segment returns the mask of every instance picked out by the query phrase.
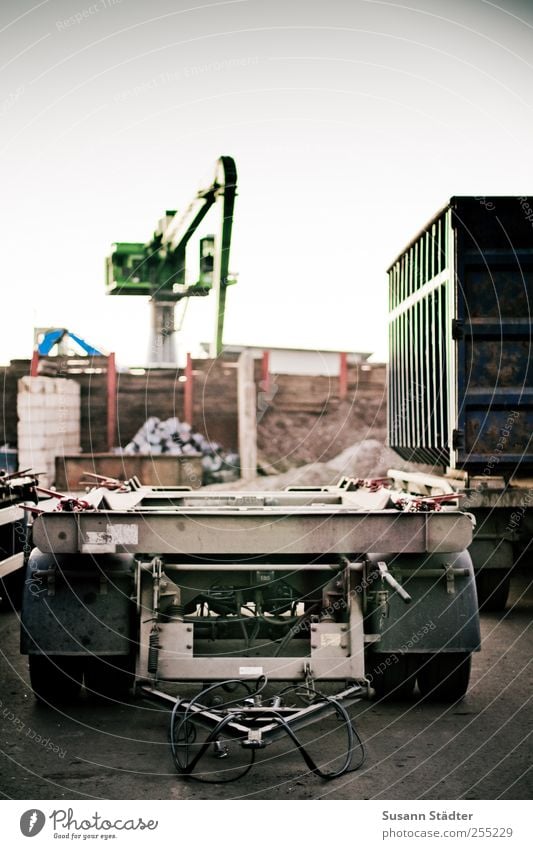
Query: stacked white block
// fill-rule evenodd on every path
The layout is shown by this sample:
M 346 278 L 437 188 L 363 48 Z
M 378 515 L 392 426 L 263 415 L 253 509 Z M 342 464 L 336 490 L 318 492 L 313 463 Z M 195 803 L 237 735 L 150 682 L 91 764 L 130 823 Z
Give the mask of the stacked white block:
M 30 468 L 41 473 L 40 480 L 41 485 L 46 487 L 52 485 L 54 478 L 55 458 L 80 452 L 80 386 L 74 381 L 61 378 L 39 377 L 23 377 L 18 382 L 17 408 L 18 412 L 18 460 L 20 469 Z

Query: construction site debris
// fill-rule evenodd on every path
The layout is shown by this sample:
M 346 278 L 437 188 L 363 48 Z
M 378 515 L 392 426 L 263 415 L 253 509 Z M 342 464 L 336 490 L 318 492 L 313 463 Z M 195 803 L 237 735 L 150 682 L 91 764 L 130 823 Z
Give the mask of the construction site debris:
M 129 455 L 133 454 L 156 455 L 162 454 L 179 455 L 202 455 L 202 463 L 204 483 L 218 483 L 234 480 L 239 477 L 239 458 L 236 453 L 225 451 L 219 443 L 210 441 L 202 434 L 194 431 L 189 423 L 181 421 L 178 417 L 172 417 L 165 420 L 153 416 L 148 418 L 129 443 L 122 449 L 118 449 L 118 453 Z

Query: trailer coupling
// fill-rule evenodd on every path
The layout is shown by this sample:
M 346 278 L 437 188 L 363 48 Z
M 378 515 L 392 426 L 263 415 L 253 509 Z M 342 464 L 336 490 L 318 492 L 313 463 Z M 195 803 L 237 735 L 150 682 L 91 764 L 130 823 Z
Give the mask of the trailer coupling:
M 355 682 L 333 698 L 316 690 L 313 681 L 288 685 L 275 695 L 265 698 L 264 692 L 268 682 L 266 676 L 260 676 L 254 684 L 237 678 L 211 684 L 190 700 L 178 698 L 149 686 L 140 688 L 144 695 L 172 706 L 170 721 L 170 744 L 175 767 L 180 776 L 205 783 L 224 784 L 243 778 L 253 767 L 257 751 L 286 736 L 298 751 L 310 771 L 325 780 L 331 780 L 361 768 L 365 758 L 364 746 L 345 705 L 349 702 L 356 702 L 368 695 L 369 688 Z M 320 766 L 312 753 L 313 741 L 305 740 L 295 732 L 320 720 L 324 721 L 326 716 L 333 720 L 332 730 L 326 730 L 321 723 L 319 736 L 321 744 L 329 740 L 328 751 Z M 203 765 L 208 754 L 216 760 L 229 760 L 222 769 L 217 765 Z M 238 763 L 232 766 L 231 757 L 240 748 L 248 755 L 234 758 Z M 244 691 L 234 697 L 226 697 L 240 688 Z M 359 756 L 354 764 L 356 752 Z

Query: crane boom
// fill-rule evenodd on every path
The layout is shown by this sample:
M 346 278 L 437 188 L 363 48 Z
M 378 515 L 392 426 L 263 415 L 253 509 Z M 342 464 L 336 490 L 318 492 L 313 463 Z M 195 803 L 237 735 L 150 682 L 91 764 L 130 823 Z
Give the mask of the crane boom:
M 175 211 L 167 211 L 149 243 L 114 243 L 112 255 L 107 259 L 106 288 L 108 295 L 147 295 L 151 297 L 153 320 L 153 336 L 151 346 L 151 359 L 160 362 L 175 360 L 173 337 L 175 333 L 174 314 L 175 303 L 184 298 L 206 295 L 213 289 L 216 296 L 216 322 L 210 353 L 217 355 L 221 352 L 223 335 L 227 286 L 234 283 L 228 272 L 237 177 L 235 161 L 229 156 L 222 156 L 217 160 L 213 179 L 209 185 L 199 190 L 181 216 Z M 221 212 L 218 233 L 200 240 L 200 280 L 189 286 L 186 282 L 186 251 L 188 243 L 211 208 L 219 203 Z

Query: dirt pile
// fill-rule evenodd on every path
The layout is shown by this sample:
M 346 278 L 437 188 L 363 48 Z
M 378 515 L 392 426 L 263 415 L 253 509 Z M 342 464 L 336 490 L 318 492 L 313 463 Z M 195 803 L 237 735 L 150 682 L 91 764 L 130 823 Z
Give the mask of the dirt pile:
M 329 403 L 320 414 L 300 413 L 290 413 L 271 409 L 263 416 L 258 424 L 258 448 L 261 459 L 279 472 L 287 471 L 293 467 L 316 463 L 327 463 L 344 450 L 366 440 L 376 440 L 384 445 L 386 433 L 386 403 L 384 395 L 380 392 L 350 401 Z
M 391 450 L 375 439 L 367 439 L 355 443 L 327 462 L 315 462 L 292 468 L 280 474 L 261 475 L 249 482 L 236 481 L 228 484 L 218 486 L 218 488 L 237 490 L 264 490 L 269 491 L 282 490 L 289 486 L 334 485 L 342 476 L 371 478 L 384 476 L 390 468 L 420 471 L 421 467 L 402 460 Z

